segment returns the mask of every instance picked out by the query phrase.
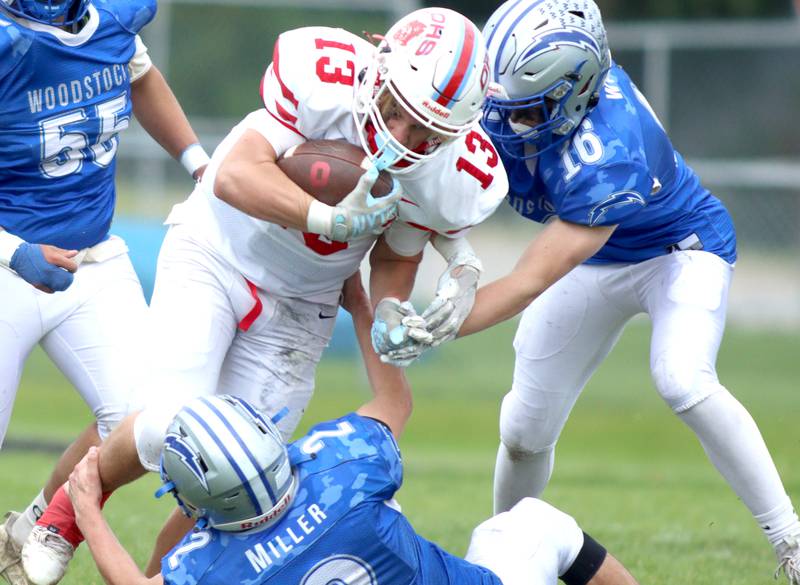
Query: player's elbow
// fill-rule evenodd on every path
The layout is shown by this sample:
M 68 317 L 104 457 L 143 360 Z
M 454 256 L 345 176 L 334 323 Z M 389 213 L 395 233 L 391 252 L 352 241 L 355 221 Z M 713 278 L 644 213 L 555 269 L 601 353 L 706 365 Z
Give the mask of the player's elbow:
M 218 169 L 214 179 L 213 191 L 216 197 L 225 202 L 231 204 L 236 200 L 236 195 L 242 191 L 242 186 L 240 178 L 242 175 L 240 170 L 235 163 L 223 163 Z

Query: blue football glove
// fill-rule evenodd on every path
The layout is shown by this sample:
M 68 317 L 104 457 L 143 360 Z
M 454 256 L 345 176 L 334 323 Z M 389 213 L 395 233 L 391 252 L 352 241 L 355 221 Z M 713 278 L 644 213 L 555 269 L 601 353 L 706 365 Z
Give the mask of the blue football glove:
M 41 245 L 24 242 L 15 250 L 8 266 L 27 282 L 36 287 L 44 290 L 53 292 L 66 290 L 73 281 L 73 273 L 49 262 L 45 259 Z
M 410 302 L 402 302 L 395 298 L 389 297 L 380 301 L 375 310 L 375 316 L 371 331 L 372 344 L 375 352 L 381 356 L 381 361 L 400 367 L 406 367 L 416 359 L 432 341 L 432 336 L 425 328 L 425 322 L 416 312 Z M 401 349 L 406 351 L 397 353 Z

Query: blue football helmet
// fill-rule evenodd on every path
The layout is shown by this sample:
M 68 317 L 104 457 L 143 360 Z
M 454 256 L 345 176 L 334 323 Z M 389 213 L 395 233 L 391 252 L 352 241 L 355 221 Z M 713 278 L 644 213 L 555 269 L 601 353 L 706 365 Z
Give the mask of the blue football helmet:
M 561 144 L 570 137 L 583 118 L 597 102 L 602 84 L 611 62 L 605 31 L 598 8 L 592 0 L 508 0 L 493 13 L 484 30 L 494 82 L 484 110 L 483 125 L 497 145 L 514 158 L 529 159 Z M 526 152 L 525 143 L 534 147 Z
M 87 12 L 90 0 L 0 0 L 0 4 L 8 11 L 17 16 L 44 24 L 56 26 L 70 26 L 81 21 Z
M 274 423 L 279 418 L 267 419 L 253 406 L 241 399 L 228 395 L 195 398 L 184 406 L 169 426 L 162 453 L 161 474 L 164 484 L 156 495 L 172 493 L 185 513 L 203 523 L 222 531 L 243 531 L 264 528 L 278 521 L 288 509 L 295 495 L 297 481 L 290 463 L 286 445 Z

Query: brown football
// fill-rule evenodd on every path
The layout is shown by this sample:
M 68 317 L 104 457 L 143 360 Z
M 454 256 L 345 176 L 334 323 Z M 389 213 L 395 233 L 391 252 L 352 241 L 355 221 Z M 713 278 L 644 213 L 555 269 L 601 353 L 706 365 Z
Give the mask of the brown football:
M 320 201 L 329 205 L 336 205 L 349 193 L 353 190 L 364 171 L 361 165 L 366 156 L 360 147 L 341 140 L 311 140 L 290 149 L 276 161 L 278 166 L 292 181 Z M 386 171 L 382 171 L 371 192 L 375 197 L 387 195 L 391 190 L 393 183 L 391 175 Z

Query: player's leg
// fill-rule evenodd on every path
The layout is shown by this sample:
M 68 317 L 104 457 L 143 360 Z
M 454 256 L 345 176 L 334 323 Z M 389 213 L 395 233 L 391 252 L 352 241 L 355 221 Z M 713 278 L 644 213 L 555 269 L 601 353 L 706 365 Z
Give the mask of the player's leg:
M 111 491 L 143 474 L 145 469 L 156 470 L 167 426 L 184 401 L 200 393 L 213 393 L 223 359 L 235 327 L 227 292 L 231 270 L 228 265 L 220 266 L 216 259 L 186 240 L 175 236 L 170 230 L 160 256 L 155 291 L 146 321 L 143 364 L 134 364 L 145 376 L 139 380 L 136 394 L 132 399 L 135 408 L 148 405 L 142 412 L 129 415 L 110 435 L 100 450 L 99 469 L 105 490 Z M 38 523 L 45 527 L 55 527 L 73 547 L 83 538 L 74 522 L 74 512 L 64 490 L 60 489 L 52 499 L 59 504 L 57 513 L 52 504 Z M 23 562 L 33 583 L 56 583 L 67 566 L 63 562 L 49 572 L 57 577 L 43 576 L 48 565 L 48 547 L 31 547 L 31 537 L 23 552 Z
M 289 440 L 301 418 L 313 393 L 316 367 L 333 333 L 335 319 L 319 317 L 336 313 L 338 307 L 294 299 L 278 297 L 259 291 L 264 313 L 247 331 L 239 331 L 227 355 L 220 378 L 219 392 L 232 394 L 247 400 L 267 416 L 273 416 L 285 407 L 289 410 L 277 424 L 285 440 Z
M 147 309 L 140 284 L 128 257 L 123 254 L 98 263 L 84 263 L 80 268 L 71 287 L 63 295 L 65 301 L 73 297 L 70 303 L 43 303 L 43 317 L 46 322 L 59 323 L 43 336 L 41 346 L 79 393 L 96 417 L 98 435 L 89 430 L 64 455 L 54 471 L 49 483 L 56 488 L 65 482 L 72 469 L 89 447 L 108 435 L 125 417 L 136 370 L 141 367 L 136 350 Z M 37 543 L 29 551 L 41 548 L 54 551 L 56 565 L 65 564 L 71 556 L 70 547 L 44 527 L 31 530 L 29 523 L 25 528 L 31 532 L 31 540 Z M 23 538 L 18 522 L 14 532 Z M 46 492 L 43 499 L 49 503 Z M 47 569 L 47 562 L 40 567 Z
M 559 578 L 568 585 L 636 585 L 636 581 L 619 562 L 608 554 L 603 546 L 584 533 L 573 518 L 543 501 L 532 498 L 524 498 L 508 511 L 497 515 L 481 524 L 474 530 L 466 557 L 467 561 L 486 567 L 498 576 L 504 585 L 554 585 Z
M 778 553 L 780 559 L 787 555 L 800 571 L 800 552 L 796 540 L 800 535 L 800 524 L 763 439 L 751 415 L 719 382 L 715 364 L 724 329 L 728 290 L 733 268 L 713 254 L 702 252 L 680 252 L 660 259 L 658 270 L 646 288 L 646 303 L 654 324 L 651 352 L 651 368 L 656 387 L 665 401 L 696 434 L 711 461 L 751 512 Z M 793 580 L 800 583 L 800 573 L 796 572 Z M 790 562 L 787 573 L 793 569 Z
M 45 294 L 37 291 L 26 282 L 10 271 L 0 268 L 0 288 L 3 292 L 3 300 L 0 304 L 0 449 L 6 432 L 25 361 L 43 333 L 41 317 L 37 298 Z M 13 531 L 21 516 L 15 512 L 9 512 L 0 527 L 0 574 L 13 585 L 24 584 L 24 576 L 19 562 L 21 546 L 13 540 Z
M 232 284 L 229 294 L 237 311 L 237 319 L 244 324 L 239 330 L 229 348 L 219 378 L 218 393 L 228 393 L 242 398 L 255 406 L 266 416 L 271 417 L 287 406 L 289 412 L 277 423 L 286 441 L 291 437 L 313 393 L 316 366 L 333 333 L 334 319 L 322 318 L 318 316 L 336 314 L 337 307 L 278 297 L 251 287 L 243 279 Z M 159 571 L 161 560 L 191 526 L 179 511 L 170 517 L 160 533 L 148 564 L 146 575 L 154 575 Z M 251 312 L 257 298 L 259 307 L 257 315 Z
M 587 381 L 617 341 L 626 321 L 640 309 L 636 303 L 628 299 L 625 287 L 624 268 L 580 266 L 556 283 L 525 310 L 514 341 L 516 356 L 512 388 L 503 400 L 500 418 L 501 443 L 498 451 L 494 484 L 495 512 L 508 510 L 523 497 L 540 495 L 549 481 L 553 464 L 555 444 L 574 404 Z M 613 288 L 620 290 L 613 295 L 606 293 Z
M 153 552 L 145 570 L 145 576 L 149 578 L 153 577 L 161 572 L 161 562 L 164 556 L 177 545 L 180 541 L 195 525 L 195 520 L 185 515 L 179 508 L 175 508 L 168 518 L 157 537 Z

